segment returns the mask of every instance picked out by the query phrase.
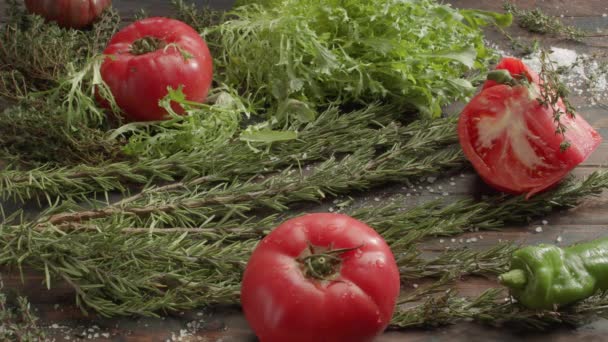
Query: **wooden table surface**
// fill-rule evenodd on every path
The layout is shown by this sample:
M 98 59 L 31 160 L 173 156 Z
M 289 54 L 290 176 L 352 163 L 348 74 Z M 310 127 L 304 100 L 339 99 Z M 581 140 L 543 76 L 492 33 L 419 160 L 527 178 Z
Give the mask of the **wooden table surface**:
M 195 310 L 157 319 L 147 318 L 122 318 L 104 319 L 94 316 L 84 317 L 73 304 L 74 294 L 68 286 L 59 286 L 49 292 L 42 285 L 43 275 L 29 272 L 23 284 L 16 274 L 0 269 L 5 286 L 9 291 L 27 295 L 41 320 L 50 339 L 60 340 L 139 341 L 165 341 L 169 339 L 188 341 L 257 341 L 237 307 L 215 308 L 211 310 Z M 461 244 L 460 239 L 483 236 L 468 247 L 484 249 L 496 244 L 499 239 L 528 243 L 548 242 L 555 243 L 558 236 L 562 238 L 562 245 L 589 239 L 608 234 L 608 194 L 604 193 L 601 197 L 586 201 L 577 208 L 564 212 L 560 212 L 545 218 L 548 222 L 538 234 L 534 228 L 542 224 L 538 221 L 526 226 L 510 227 L 499 232 L 487 232 L 463 235 L 455 242 L 432 239 L 420 246 L 428 253 L 441 251 L 451 244 Z M 378 342 L 403 341 L 508 341 L 515 339 L 565 341 L 573 340 L 596 341 L 608 341 L 608 321 L 600 320 L 575 330 L 562 329 L 546 333 L 518 335 L 506 329 L 494 329 L 467 323 L 431 330 L 389 331 L 377 339 Z M 513 2 L 521 8 L 541 7 L 546 13 L 562 17 L 565 22 L 596 34 L 608 34 L 608 1 L 604 0 L 522 0 Z M 575 175 L 582 176 L 606 165 L 608 158 L 608 96 L 593 104 L 584 93 L 572 98 L 579 111 L 604 137 L 604 141 L 597 151 L 583 164 L 574 171 Z M 136 11 L 145 6 L 151 15 L 165 15 L 172 12 L 169 0 L 151 0 L 145 1 L 122 0 L 113 2 L 124 18 L 131 19 Z M 436 189 L 441 186 L 449 191 L 451 197 L 456 198 L 476 193 L 483 185 L 473 173 L 457 176 L 454 182 L 448 179 L 432 184 Z M 608 38 L 604 36 L 586 40 L 585 44 L 566 42 L 555 38 L 541 37 L 543 45 L 567 48 L 589 54 L 595 52 L 605 55 L 608 51 Z M 496 283 L 489 280 L 469 277 L 460 282 L 459 287 L 463 295 L 473 295 Z M 451 0 L 446 2 L 460 8 L 477 8 L 501 11 L 502 1 Z M 400 191 L 399 187 L 374 190 L 365 197 L 385 199 Z M 508 45 L 503 36 L 489 29 L 487 35 L 489 41 L 508 51 Z M 220 8 L 229 8 L 233 1 L 211 0 L 198 0 L 198 4 L 207 3 Z M 438 194 L 425 191 L 421 196 L 412 197 L 412 205 L 432 199 Z M 532 36 L 515 26 L 508 30 L 515 36 L 528 37 Z M 457 104 L 446 110 L 456 113 L 458 109 Z M 407 291 L 413 284 L 404 284 L 403 292 Z M 3 14 L 4 2 L 0 2 L 0 10 Z

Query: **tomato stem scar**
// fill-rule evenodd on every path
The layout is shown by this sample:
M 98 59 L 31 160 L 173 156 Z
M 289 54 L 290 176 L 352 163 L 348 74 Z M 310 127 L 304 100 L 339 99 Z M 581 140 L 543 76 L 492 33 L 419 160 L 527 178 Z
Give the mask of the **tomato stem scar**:
M 297 259 L 301 266 L 305 276 L 316 279 L 323 280 L 330 280 L 338 274 L 342 261 L 339 255 L 362 247 L 364 245 L 360 245 L 352 248 L 333 249 L 333 246 L 326 247 L 314 246 L 309 241 L 308 246 Z
M 138 39 L 131 44 L 130 50 L 131 54 L 136 55 L 142 55 L 156 51 L 162 49 L 168 44 L 164 41 L 155 37 L 149 36 L 145 36 L 145 37 Z

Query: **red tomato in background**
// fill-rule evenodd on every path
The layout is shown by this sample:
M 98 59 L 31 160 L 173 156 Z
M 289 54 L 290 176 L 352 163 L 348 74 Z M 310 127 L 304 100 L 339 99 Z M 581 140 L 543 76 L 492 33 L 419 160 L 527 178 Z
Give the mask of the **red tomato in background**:
M 29 12 L 39 15 L 47 20 L 56 22 L 59 26 L 69 28 L 82 28 L 87 26 L 94 22 L 106 8 L 110 6 L 112 2 L 111 0 L 25 0 L 25 5 Z
M 104 52 L 108 56 L 101 67 L 101 76 L 109 87 L 118 105 L 124 112 L 129 121 L 148 121 L 166 119 L 166 110 L 160 107 L 158 102 L 168 94 L 168 87 L 178 89 L 181 85 L 187 100 L 204 103 L 211 85 L 213 74 L 212 58 L 206 43 L 195 30 L 183 22 L 168 18 L 154 17 L 138 21 L 124 28 L 113 36 Z M 142 53 L 131 49 L 145 38 L 157 40 L 160 45 L 149 52 Z M 182 107 L 174 103 L 172 108 L 178 113 L 183 113 Z
M 505 58 L 498 64 L 497 69 L 504 69 L 514 76 L 523 74 L 527 76 L 530 84 L 512 86 L 489 81 L 485 83 L 481 92 L 472 99 L 462 111 L 458 125 L 460 143 L 466 156 L 484 181 L 499 190 L 515 194 L 525 194 L 529 197 L 554 185 L 562 179 L 575 167 L 586 159 L 599 145 L 602 138 L 579 114 L 572 118 L 568 115 L 562 115 L 561 122 L 566 126 L 565 137 L 555 132 L 557 127 L 551 109 L 540 104 L 537 99 L 540 95 L 539 76 L 519 60 L 512 58 Z M 563 151 L 559 148 L 564 141 L 571 142 L 570 147 Z M 565 113 L 563 102 L 559 104 Z
M 242 283 L 241 300 L 246 319 L 262 342 L 356 342 L 371 341 L 386 328 L 392 317 L 400 288 L 399 272 L 390 248 L 378 233 L 364 223 L 342 214 L 319 213 L 306 215 L 284 222 L 261 241 L 249 260 Z M 335 272 L 325 276 L 325 281 L 311 275 L 303 258 L 309 256 L 308 260 L 318 266 L 320 255 L 310 257 L 309 243 L 318 252 L 323 249 L 352 249 L 335 255 Z

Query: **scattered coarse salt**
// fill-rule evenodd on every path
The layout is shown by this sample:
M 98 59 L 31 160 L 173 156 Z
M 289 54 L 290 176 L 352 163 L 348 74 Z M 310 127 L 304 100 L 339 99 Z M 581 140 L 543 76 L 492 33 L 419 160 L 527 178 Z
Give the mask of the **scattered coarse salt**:
M 406 197 L 410 197 L 411 195 L 412 194 L 408 193 L 407 192 Z
M 447 192 L 443 192 L 442 195 L 445 196 L 449 196 L 449 193 Z
M 102 333 L 101 336 L 107 339 L 108 338 L 110 337 L 110 334 L 108 333 Z
M 547 225 L 548 223 L 548 221 L 547 220 L 543 220 L 540 222 L 544 225 Z
M 426 180 L 428 180 L 426 181 L 432 184 L 433 183 L 437 180 L 437 177 L 429 176 L 429 178 L 428 176 Z
M 437 188 L 440 190 L 444 189 L 443 188 L 443 186 L 439 185 Z
M 464 178 L 465 177 L 464 173 L 461 173 L 460 176 L 462 178 Z
M 380 198 L 376 197 L 375 196 L 374 201 L 379 202 L 380 200 Z
M 455 186 L 457 184 L 454 182 L 450 182 L 451 187 L 452 186 Z
M 535 228 L 535 232 L 537 233 L 541 233 L 543 230 L 544 229 L 540 226 L 538 226 Z
M 563 237 L 559 236 L 556 238 L 556 242 L 561 243 L 562 242 L 562 238 Z
M 477 237 L 481 240 L 483 240 L 483 236 L 481 235 L 480 235 Z
M 420 189 L 423 189 L 423 187 L 421 186 L 417 187 Z
M 332 207 L 328 208 L 328 210 L 329 212 L 333 212 L 335 210 L 333 209 L 335 208 Z
M 430 193 L 434 193 L 434 189 L 432 188 L 428 188 L 428 190 Z
M 439 242 L 439 243 L 443 244 L 444 243 L 444 239 L 440 239 Z
M 51 328 L 56 329 L 60 328 L 59 327 L 59 325 L 55 323 L 56 324 L 52 324 L 51 327 Z
M 417 284 L 413 284 L 412 287 L 415 288 L 415 289 L 419 287 L 419 285 Z
M 608 14 L 607 13 L 603 13 L 602 16 L 603 17 L 608 17 Z
M 456 241 L 455 237 L 454 239 L 453 237 L 451 240 L 452 243 L 455 243 Z
M 465 242 L 463 241 L 465 240 L 461 238 L 459 241 L 461 243 Z

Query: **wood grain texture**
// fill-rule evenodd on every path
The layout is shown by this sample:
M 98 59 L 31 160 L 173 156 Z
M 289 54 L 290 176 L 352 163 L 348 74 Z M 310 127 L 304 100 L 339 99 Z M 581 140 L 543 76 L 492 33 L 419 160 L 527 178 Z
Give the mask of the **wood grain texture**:
M 0 269 L 6 287 L 12 295 L 27 295 L 38 312 L 42 324 L 50 337 L 58 341 L 67 340 L 127 341 L 164 341 L 180 335 L 180 330 L 195 332 L 181 341 L 257 341 L 237 307 L 227 307 L 188 311 L 161 318 L 102 318 L 92 314 L 86 317 L 73 305 L 74 293 L 67 284 L 56 283 L 51 291 L 45 290 L 42 273 L 25 269 L 23 283 L 17 270 Z M 588 200 L 576 208 L 555 213 L 545 218 L 549 224 L 543 225 L 540 220 L 524 226 L 506 228 L 497 232 L 470 233 L 459 236 L 456 240 L 435 238 L 427 240 L 420 247 L 426 255 L 433 255 L 446 249 L 465 246 L 476 249 L 484 249 L 505 240 L 528 244 L 544 242 L 555 243 L 560 236 L 562 245 L 608 235 L 608 192 L 599 197 Z M 599 320 L 577 330 L 560 329 L 547 333 L 521 335 L 507 329 L 493 329 L 466 323 L 434 330 L 387 331 L 377 342 L 416 341 L 512 341 L 520 338 L 529 341 L 605 341 L 608 334 L 608 321 Z M 453 200 L 492 191 L 471 172 L 458 172 L 432 183 L 433 192 L 393 185 L 367 192 L 361 196 L 363 205 L 380 205 L 396 194 L 411 194 L 405 200 L 407 205 L 414 206 L 439 197 L 444 197 Z M 564 15 L 564 20 L 590 32 L 608 32 L 608 18 L 601 15 L 608 12 L 608 0 L 571 1 L 567 0 L 516 0 L 512 2 L 523 8 L 541 7 L 545 12 L 555 15 Z M 608 165 L 608 98 L 601 104 L 589 106 L 585 97 L 573 97 L 575 105 L 584 107 L 578 111 L 598 130 L 605 140 L 595 153 L 572 173 L 579 178 Z M 132 0 L 117 0 L 114 5 L 128 22 L 141 7 L 153 15 L 168 15 L 172 12 L 169 0 L 136 1 Z M 582 44 L 566 42 L 550 37 L 540 37 L 544 45 L 553 45 L 575 49 L 580 53 L 607 52 L 594 46 L 608 46 L 608 38 L 601 37 Z M 457 285 L 463 295 L 474 295 L 486 288 L 497 285 L 492 279 L 466 277 Z M 449 0 L 454 7 L 501 10 L 503 1 Z M 198 4 L 208 3 L 215 8 L 229 8 L 234 1 L 208 0 L 196 0 Z M 505 47 L 504 38 L 494 30 L 487 29 L 488 39 Z M 532 35 L 514 26 L 510 31 L 515 36 L 528 37 Z M 466 243 L 467 238 L 477 237 L 476 243 Z M 544 227 L 541 233 L 534 232 L 537 226 Z M 403 292 L 409 291 L 411 284 L 405 284 Z M 4 11 L 5 3 L 0 0 L 0 11 Z M 456 105 L 451 107 L 455 113 L 460 108 Z

